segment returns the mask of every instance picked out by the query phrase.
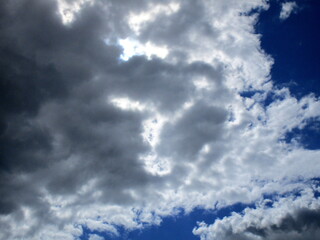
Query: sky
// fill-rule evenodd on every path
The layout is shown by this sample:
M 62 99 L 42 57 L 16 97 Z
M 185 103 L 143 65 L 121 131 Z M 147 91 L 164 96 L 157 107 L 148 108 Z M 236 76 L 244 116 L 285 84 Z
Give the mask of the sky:
M 320 63 L 319 0 L 284 1 L 280 0 L 148 0 L 0 0 L 0 114 L 0 239 L 49 240 L 148 240 L 152 239 L 193 240 L 314 240 L 320 237 Z

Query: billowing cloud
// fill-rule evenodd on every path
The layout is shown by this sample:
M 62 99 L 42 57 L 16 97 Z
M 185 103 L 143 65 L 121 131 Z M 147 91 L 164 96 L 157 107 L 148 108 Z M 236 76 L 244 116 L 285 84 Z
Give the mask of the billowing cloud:
M 177 207 L 191 211 L 194 207 L 219 208 L 237 202 L 249 203 L 261 198 L 261 194 L 283 193 L 305 185 L 303 180 L 318 176 L 320 151 L 306 149 L 297 141 L 286 141 L 285 135 L 295 128 L 303 129 L 310 120 L 319 121 L 320 101 L 312 94 L 299 99 L 292 97 L 288 89 L 274 87 L 269 73 L 274 61 L 260 48 L 260 36 L 255 33 L 254 28 L 259 12 L 269 7 L 263 0 L 243 1 L 232 0 L 224 1 L 112 1 L 77 1 L 12 0 L 0 2 L 1 19 L 0 62 L 1 67 L 0 103 L 1 118 L 0 155 L 0 239 L 75 239 L 83 234 L 83 227 L 95 231 L 106 231 L 117 236 L 117 225 L 130 230 L 161 222 L 161 217 L 176 213 Z M 136 44 L 141 50 L 126 52 L 130 43 Z M 302 212 L 292 212 L 298 222 Z M 314 211 L 307 206 L 300 211 Z M 270 95 L 272 99 L 271 104 L 265 104 Z M 98 235 L 91 235 L 90 239 L 99 239 Z M 164 48 L 167 54 L 159 54 Z
M 293 194 L 278 198 L 274 200 L 267 199 L 260 202 L 256 205 L 256 208 L 246 208 L 241 214 L 237 213 L 233 213 L 231 216 L 215 221 L 212 225 L 208 225 L 203 222 L 199 223 L 199 226 L 193 230 L 193 233 L 200 236 L 201 240 L 205 240 L 226 239 L 230 240 L 237 239 L 244 239 L 249 240 L 260 239 L 277 240 L 286 238 L 295 240 L 302 239 L 317 239 L 320 232 L 320 205 L 320 201 L 314 197 L 314 191 L 310 188 L 309 188 L 302 191 L 301 195 L 297 195 Z

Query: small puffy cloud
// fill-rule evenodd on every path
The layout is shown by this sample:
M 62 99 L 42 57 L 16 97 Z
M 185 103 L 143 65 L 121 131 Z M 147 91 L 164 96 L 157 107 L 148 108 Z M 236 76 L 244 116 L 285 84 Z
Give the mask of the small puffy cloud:
M 287 19 L 289 16 L 297 10 L 298 6 L 296 3 L 297 2 L 284 2 L 286 3 L 282 3 L 280 15 L 280 19 L 283 20 Z

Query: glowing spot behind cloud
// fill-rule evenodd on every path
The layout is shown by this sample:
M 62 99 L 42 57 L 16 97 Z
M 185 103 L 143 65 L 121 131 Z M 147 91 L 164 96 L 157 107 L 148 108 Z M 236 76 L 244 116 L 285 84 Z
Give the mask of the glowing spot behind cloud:
M 193 83 L 197 89 L 206 89 L 210 90 L 212 88 L 211 84 L 206 78 L 202 77 L 203 78 L 199 78 L 195 80 L 194 81 Z
M 58 13 L 60 16 L 63 24 L 65 25 L 69 24 L 73 22 L 76 14 L 83 8 L 85 4 L 93 4 L 94 0 L 81 0 L 71 1 L 63 0 L 59 0 L 57 1 L 58 5 Z
M 141 111 L 145 110 L 146 106 L 141 103 L 137 101 L 132 100 L 128 98 L 111 98 L 109 101 L 115 106 L 121 109 L 126 110 L 137 111 Z
M 121 56 L 119 57 L 123 60 L 126 61 L 132 57 L 132 56 L 139 55 L 143 55 L 147 56 L 148 60 L 152 58 L 152 56 L 156 56 L 163 59 L 164 58 L 168 55 L 168 49 L 165 47 L 161 46 L 157 46 L 149 42 L 145 44 L 141 44 L 141 43 L 135 40 L 128 38 L 124 39 L 120 39 L 118 42 L 123 48 L 123 52 Z

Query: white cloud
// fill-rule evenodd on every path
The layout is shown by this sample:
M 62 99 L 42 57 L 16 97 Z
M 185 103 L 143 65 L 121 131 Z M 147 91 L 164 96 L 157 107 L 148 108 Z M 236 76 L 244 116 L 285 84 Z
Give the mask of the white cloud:
M 314 239 L 319 235 L 318 221 L 320 214 L 320 199 L 314 197 L 314 192 L 310 187 L 302 191 L 301 196 L 296 196 L 293 194 L 283 197 L 279 197 L 275 200 L 264 200 L 259 203 L 257 203 L 256 208 L 247 208 L 241 213 L 232 212 L 231 216 L 216 220 L 213 224 L 209 225 L 203 222 L 198 223 L 198 227 L 193 230 L 193 234 L 200 236 L 201 240 L 211 240 L 226 239 L 230 240 L 235 239 L 245 239 L 249 240 L 260 239 L 280 239 L 284 237 L 290 237 L 290 239 Z
M 297 2 L 284 2 L 286 3 L 282 3 L 282 6 L 280 14 L 280 19 L 283 20 L 287 19 L 297 8 L 298 7 L 296 3 Z
M 98 235 L 94 234 L 90 234 L 89 236 L 89 240 L 104 240 L 106 239 Z
M 137 13 L 131 13 L 129 16 L 128 21 L 129 25 L 136 34 L 139 35 L 142 27 L 143 27 L 143 25 L 149 22 L 154 20 L 158 15 L 162 15 L 167 16 L 173 14 L 179 10 L 180 6 L 181 5 L 177 2 L 170 2 L 167 4 L 150 4 L 147 9 L 147 10 Z

